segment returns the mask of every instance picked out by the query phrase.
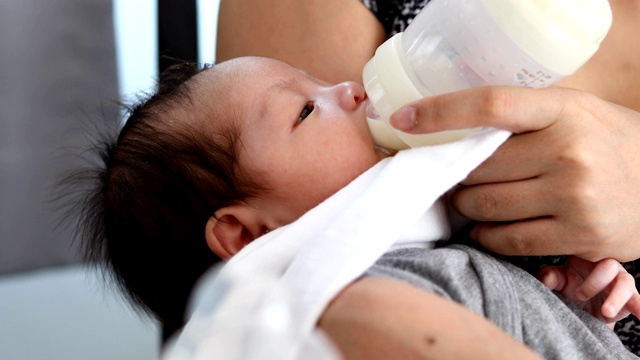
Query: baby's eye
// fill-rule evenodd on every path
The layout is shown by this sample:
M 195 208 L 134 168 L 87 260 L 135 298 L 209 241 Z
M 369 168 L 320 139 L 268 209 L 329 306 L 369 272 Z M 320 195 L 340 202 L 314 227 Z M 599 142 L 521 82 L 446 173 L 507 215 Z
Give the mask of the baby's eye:
M 312 101 L 308 101 L 303 108 L 296 122 L 297 123 L 299 123 L 306 119 L 313 111 L 315 107 L 314 103 Z

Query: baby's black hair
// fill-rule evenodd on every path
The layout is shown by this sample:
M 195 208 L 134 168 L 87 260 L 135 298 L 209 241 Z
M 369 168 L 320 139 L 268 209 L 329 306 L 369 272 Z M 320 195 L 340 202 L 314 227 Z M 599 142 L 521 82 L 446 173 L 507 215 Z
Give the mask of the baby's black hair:
M 65 186 L 72 187 L 75 182 L 89 183 L 88 191 L 74 207 L 79 211 L 78 233 L 87 260 L 107 269 L 130 300 L 155 316 L 167 327 L 176 328 L 182 324 L 187 300 L 196 280 L 210 267 L 221 260 L 207 246 L 205 238 L 205 225 L 216 210 L 252 196 L 260 190 L 256 183 L 242 173 L 237 164 L 237 151 L 239 132 L 234 125 L 212 126 L 216 123 L 206 116 L 218 116 L 195 110 L 189 81 L 202 70 L 192 64 L 180 64 L 162 75 L 157 93 L 129 108 L 127 121 L 117 135 L 101 135 L 98 143 L 94 148 L 99 157 L 99 164 L 88 171 L 76 172 Z

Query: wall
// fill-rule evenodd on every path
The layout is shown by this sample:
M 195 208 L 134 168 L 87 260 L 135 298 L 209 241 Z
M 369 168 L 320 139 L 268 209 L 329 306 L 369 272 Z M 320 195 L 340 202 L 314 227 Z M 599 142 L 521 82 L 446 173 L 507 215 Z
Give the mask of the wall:
M 133 312 L 114 291 L 110 291 L 100 276 L 82 266 L 69 228 L 58 227 L 60 214 L 55 211 L 55 185 L 60 176 L 78 165 L 77 150 L 87 145 L 85 133 L 87 121 L 120 121 L 120 115 L 115 103 L 117 99 L 127 100 L 140 91 L 152 89 L 156 71 L 154 0 L 19 0 L 0 0 L 0 110 L 0 360 L 66 359 L 71 360 L 156 359 L 160 348 L 160 329 L 156 323 Z M 217 0 L 201 0 L 198 4 L 200 19 L 200 61 L 210 63 L 214 59 Z

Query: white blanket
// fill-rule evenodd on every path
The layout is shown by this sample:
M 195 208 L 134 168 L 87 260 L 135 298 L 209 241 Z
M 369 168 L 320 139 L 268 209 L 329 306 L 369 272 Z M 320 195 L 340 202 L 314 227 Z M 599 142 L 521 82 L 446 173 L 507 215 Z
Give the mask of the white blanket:
M 381 162 L 344 188 L 293 223 L 268 233 L 245 247 L 209 280 L 203 282 L 195 301 L 195 311 L 181 335 L 166 354 L 168 359 L 331 359 L 337 357 L 315 329 L 316 322 L 331 299 L 348 284 L 356 279 L 384 253 L 394 246 L 427 246 L 429 241 L 446 239 L 450 232 L 443 195 L 496 150 L 510 136 L 509 132 L 492 129 L 486 129 L 454 143 L 406 150 Z

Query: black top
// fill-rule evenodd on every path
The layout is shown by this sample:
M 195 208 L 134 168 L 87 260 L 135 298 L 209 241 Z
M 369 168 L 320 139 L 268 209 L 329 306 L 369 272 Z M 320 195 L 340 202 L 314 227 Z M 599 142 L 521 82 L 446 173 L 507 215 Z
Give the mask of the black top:
M 362 0 L 363 4 L 372 11 L 383 26 L 388 37 L 390 37 L 400 32 L 403 32 L 413 19 L 430 0 Z

